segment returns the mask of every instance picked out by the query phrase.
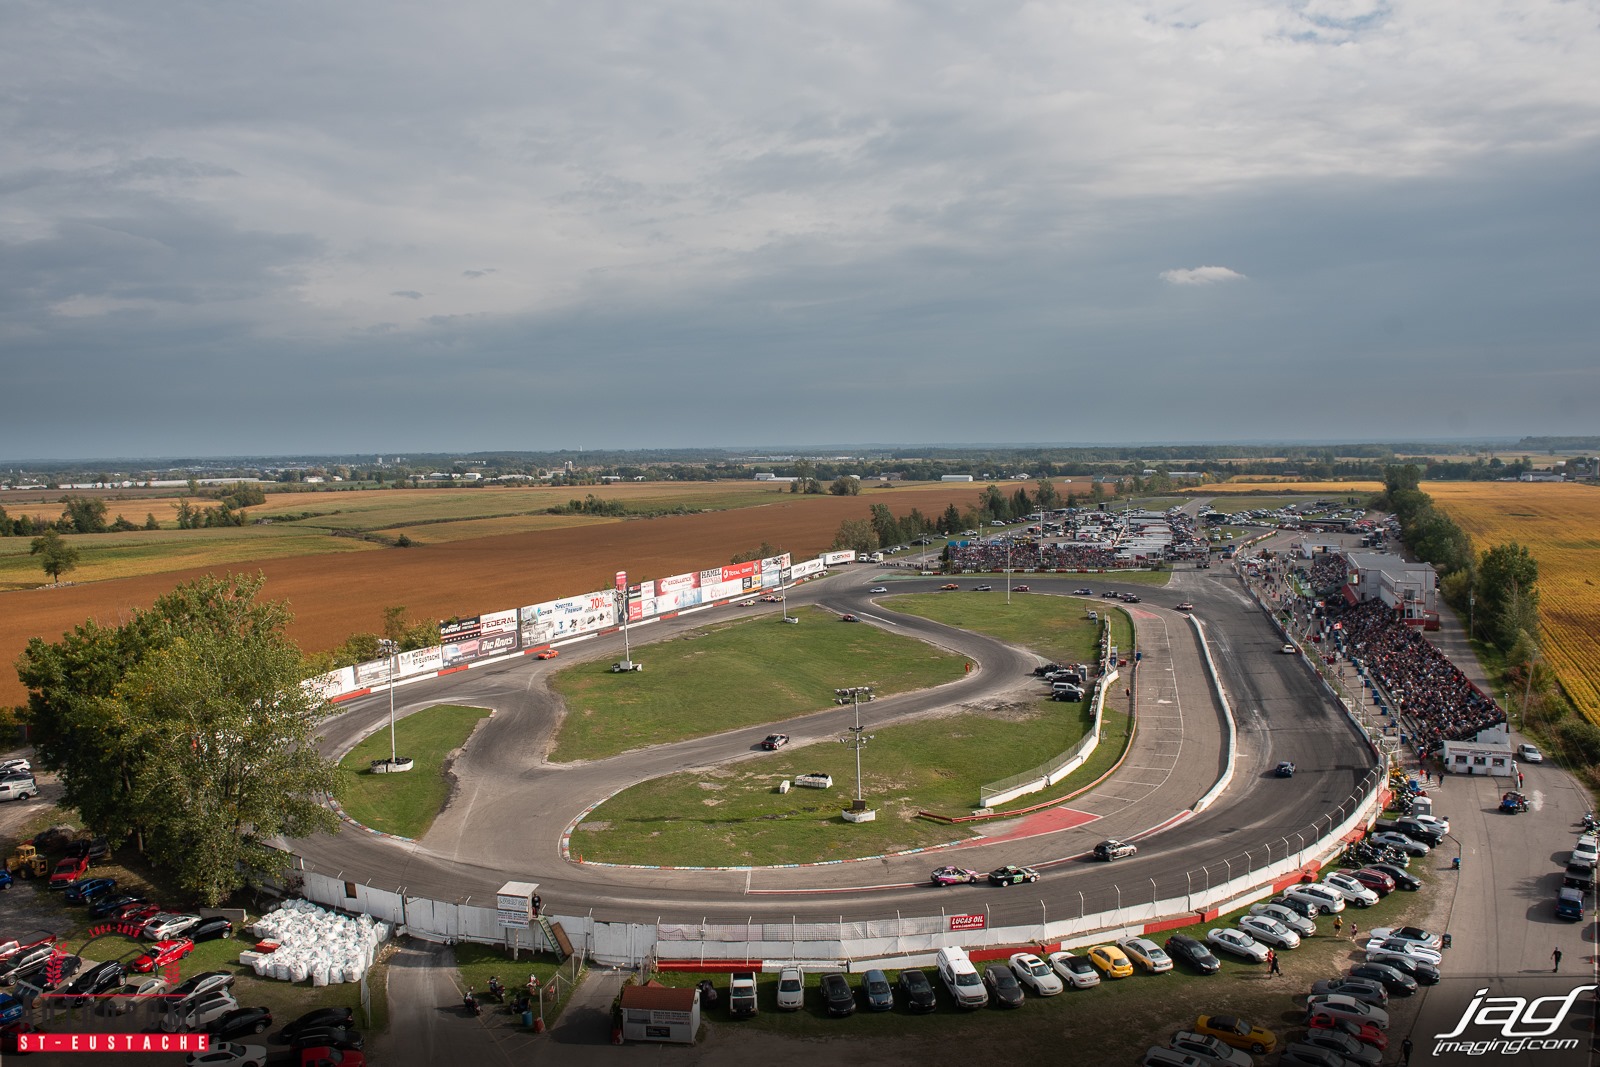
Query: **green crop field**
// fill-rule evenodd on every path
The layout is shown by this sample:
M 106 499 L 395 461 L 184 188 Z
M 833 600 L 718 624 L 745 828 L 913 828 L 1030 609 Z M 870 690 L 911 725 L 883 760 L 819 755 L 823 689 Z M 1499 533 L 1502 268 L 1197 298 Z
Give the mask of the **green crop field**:
M 656 745 L 743 727 L 759 727 L 818 710 L 834 703 L 834 688 L 868 684 L 884 695 L 932 687 L 962 676 L 966 659 L 873 626 L 842 624 L 834 614 L 817 608 L 800 612 L 801 623 L 785 625 L 775 616 L 702 628 L 640 650 L 637 655 L 646 668 L 638 673 L 610 674 L 603 664 L 585 664 L 556 673 L 550 684 L 566 701 L 567 712 L 551 757 L 556 762 L 597 759 L 647 745 Z
M 387 725 L 358 744 L 340 763 L 343 791 L 340 802 L 348 816 L 367 827 L 409 838 L 421 838 L 448 799 L 449 786 L 442 770 L 446 757 L 465 743 L 480 720 L 491 714 L 487 708 L 441 705 L 406 716 L 395 724 L 395 746 L 397 755 L 415 760 L 413 771 L 396 774 L 374 774 L 367 770 L 372 760 L 390 758 L 391 742 Z

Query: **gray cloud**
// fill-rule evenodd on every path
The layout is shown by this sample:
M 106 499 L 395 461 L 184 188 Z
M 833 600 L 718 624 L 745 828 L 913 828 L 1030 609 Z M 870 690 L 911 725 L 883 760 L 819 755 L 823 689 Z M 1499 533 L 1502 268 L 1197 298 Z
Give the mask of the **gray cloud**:
M 824 1 L 800 11 L 716 0 L 682 0 L 669 15 L 610 0 L 561 7 L 469 0 L 460 18 L 364 0 L 281 15 L 185 0 L 159 21 L 111 0 L 22 0 L 0 43 L 0 79 L 14 105 L 0 113 L 0 332 L 8 373 L 0 456 L 36 455 L 69 384 L 88 454 L 541 446 L 885 439 L 1011 440 L 1396 435 L 1586 431 L 1599 394 L 1592 370 L 1600 149 L 1600 34 L 1591 6 L 1554 0 L 1225 2 L 1012 5 L 978 11 Z M 1291 402 L 1297 390 L 1331 369 L 1380 377 L 1396 400 L 1338 407 Z M 1059 390 L 1106 383 L 1136 387 L 1142 419 L 1062 406 Z M 266 411 L 160 422 L 138 417 L 140 397 L 193 411 L 247 388 Z M 400 424 L 441 440 L 394 440 Z M 453 419 L 428 418 L 446 394 Z

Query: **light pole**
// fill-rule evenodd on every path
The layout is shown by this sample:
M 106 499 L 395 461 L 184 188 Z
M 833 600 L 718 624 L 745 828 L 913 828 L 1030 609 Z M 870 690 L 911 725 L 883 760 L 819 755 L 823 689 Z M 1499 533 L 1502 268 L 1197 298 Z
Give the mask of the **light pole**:
M 390 656 L 389 689 L 389 720 L 391 739 L 391 752 L 390 767 L 394 766 L 398 763 L 395 738 L 395 689 L 397 682 L 397 665 L 398 643 L 390 639 L 380 639 L 380 649 Z
M 834 690 L 841 702 L 847 697 L 851 700 L 854 711 L 854 724 L 847 735 L 839 738 L 840 742 L 853 748 L 855 756 L 856 778 L 856 787 L 855 796 L 852 806 L 852 813 L 859 816 L 866 812 L 866 807 L 863 795 L 861 760 L 861 750 L 873 735 L 864 735 L 859 713 L 859 702 L 864 694 L 869 701 L 872 697 L 872 688 L 868 686 L 856 686 Z M 857 818 L 850 821 L 862 821 Z

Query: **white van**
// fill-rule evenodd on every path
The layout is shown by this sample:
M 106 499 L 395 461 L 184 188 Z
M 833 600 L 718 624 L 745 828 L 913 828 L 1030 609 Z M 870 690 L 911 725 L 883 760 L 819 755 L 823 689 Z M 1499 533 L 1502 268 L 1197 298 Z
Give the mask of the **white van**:
M 988 1006 L 988 992 L 975 966 L 962 947 L 951 946 L 939 949 L 937 956 L 937 969 L 941 979 L 959 1007 L 967 1009 L 978 1009 Z
M 14 775 L 0 781 L 0 800 L 24 800 L 38 795 L 39 790 L 35 779 L 30 775 Z

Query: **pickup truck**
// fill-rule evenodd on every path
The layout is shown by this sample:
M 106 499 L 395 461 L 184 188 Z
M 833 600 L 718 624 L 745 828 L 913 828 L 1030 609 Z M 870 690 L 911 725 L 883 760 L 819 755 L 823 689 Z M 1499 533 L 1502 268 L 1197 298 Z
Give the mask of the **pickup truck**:
M 734 972 L 730 975 L 729 994 L 729 1013 L 736 1018 L 747 1018 L 757 1014 L 757 1000 L 755 976 L 753 972 Z

